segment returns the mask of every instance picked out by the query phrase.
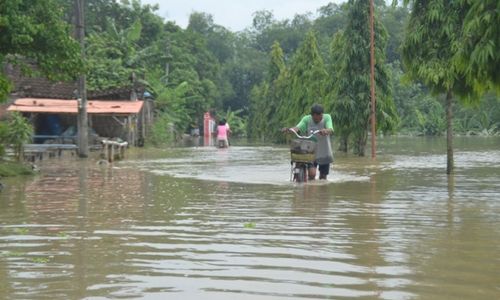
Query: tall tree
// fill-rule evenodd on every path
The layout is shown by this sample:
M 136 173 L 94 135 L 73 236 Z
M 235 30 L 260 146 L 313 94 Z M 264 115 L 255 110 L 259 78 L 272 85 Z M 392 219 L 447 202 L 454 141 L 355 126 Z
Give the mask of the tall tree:
M 254 86 L 253 87 L 250 94 L 250 114 L 247 129 L 248 136 L 253 139 L 256 139 L 261 141 L 265 139 L 265 118 L 263 113 L 261 112 L 265 110 L 265 105 L 267 97 L 269 93 L 269 85 L 266 81 L 259 84 Z
M 416 80 L 420 80 L 436 94 L 445 94 L 446 102 L 447 136 L 447 174 L 451 174 L 454 168 L 453 147 L 453 106 L 456 94 L 463 100 L 477 100 L 479 96 L 475 93 L 474 82 L 466 79 L 466 74 L 455 66 L 453 59 L 456 54 L 456 47 L 460 42 L 463 20 L 467 13 L 467 8 L 462 1 L 442 0 L 414 0 L 412 10 L 406 33 L 406 37 L 402 46 L 402 54 L 403 62 L 408 71 L 409 76 Z
M 207 47 L 218 60 L 221 64 L 234 57 L 234 49 L 235 37 L 233 33 L 224 27 L 213 23 L 213 16 L 206 13 L 194 12 L 190 14 L 187 30 L 198 33 L 200 35 L 206 40 Z
M 62 13 L 57 0 L 0 0 L 0 67 L 7 62 L 12 62 L 24 66 L 27 61 L 36 63 L 37 69 L 50 79 L 65 79 L 75 76 L 82 68 L 82 63 L 80 59 L 80 48 L 77 42 L 71 37 L 69 25 L 63 20 Z M 0 72 L 0 101 L 5 100 L 11 86 L 9 80 Z M 27 73 L 30 68 L 23 68 Z
M 267 53 L 271 51 L 272 46 L 275 41 L 279 42 L 286 56 L 291 56 L 298 48 L 303 41 L 308 31 L 310 31 L 312 27 L 312 22 L 309 14 L 296 15 L 292 20 L 287 19 L 280 21 L 275 20 L 271 12 L 267 11 L 259 11 L 254 14 L 253 27 L 254 47 L 260 51 Z
M 88 79 L 89 89 L 92 90 L 104 89 L 114 87 L 126 86 L 130 84 L 130 80 L 132 73 L 142 77 L 145 71 L 145 61 L 147 56 L 152 54 L 151 49 L 146 47 L 141 49 L 137 43 L 141 37 L 142 25 L 138 19 L 130 27 L 122 30 L 118 29 L 113 19 L 108 19 L 107 31 L 99 33 L 93 32 L 88 38 L 87 49 Z
M 215 24 L 214 25 L 213 17 L 211 14 L 200 12 L 194 12 L 190 14 L 187 29 L 188 30 L 196 32 L 204 36 L 208 36 Z
M 344 3 L 340 5 L 331 2 L 325 6 L 319 8 L 318 11 L 319 16 L 314 22 L 313 28 L 318 34 L 318 40 L 321 54 L 324 59 L 325 57 L 325 62 L 327 65 L 331 63 L 330 58 L 331 60 L 330 49 L 332 36 L 336 34 L 338 31 L 343 30 L 347 22 L 347 9 L 348 5 Z
M 140 0 L 86 0 L 84 9 L 85 11 L 85 29 L 86 35 L 93 33 L 99 33 L 107 30 L 109 19 L 112 19 L 118 31 L 124 30 L 131 27 L 136 20 L 140 20 L 142 27 L 142 32 L 141 37 L 138 43 L 142 45 L 148 46 L 162 35 L 164 19 L 155 13 L 160 9 L 158 4 L 151 5 L 149 4 L 142 4 Z M 70 23 L 75 17 L 72 1 L 64 0 L 54 0 L 59 2 L 59 6 L 65 11 L 65 19 Z
M 388 37 L 386 53 L 387 53 L 387 62 L 392 63 L 396 61 L 400 61 L 400 53 L 399 48 L 403 39 L 404 35 L 404 31 L 405 27 L 402 25 L 407 23 L 409 16 L 409 11 L 407 7 L 403 6 L 391 5 L 387 6 L 386 7 L 384 3 L 382 6 L 376 6 L 380 14 L 379 17 L 380 20 L 384 25 L 388 32 Z
M 208 49 L 206 38 L 201 34 L 193 30 L 183 30 L 178 26 L 171 24 L 167 24 L 166 29 L 168 30 L 164 39 L 159 41 L 157 45 L 157 55 L 159 59 L 156 61 L 156 65 L 150 65 L 150 74 L 153 78 L 159 74 L 163 74 L 162 79 L 163 84 L 170 88 L 178 86 L 186 81 L 188 87 L 185 93 L 186 101 L 181 105 L 175 107 L 182 110 L 178 113 L 187 113 L 193 124 L 184 124 L 184 127 L 179 127 L 179 123 L 176 124 L 177 130 L 187 130 L 190 125 L 201 124 L 202 117 L 204 112 L 210 109 L 221 109 L 220 89 L 216 86 L 220 77 L 220 65 L 217 59 Z
M 484 0 L 480 1 L 464 0 L 459 1 L 462 8 L 466 10 L 465 16 L 462 22 L 462 27 L 461 34 L 454 58 L 454 62 L 458 70 L 465 74 L 467 81 L 472 82 L 474 91 L 479 94 L 483 94 L 491 89 L 496 90 L 500 94 L 500 54 L 499 50 L 500 44 L 500 2 L 497 0 Z
M 370 109 L 370 83 L 369 76 L 370 72 L 369 33 L 368 21 L 369 15 L 369 0 L 350 0 L 348 4 L 348 23 L 344 31 L 337 33 L 332 43 L 332 63 L 330 67 L 332 81 L 329 85 L 330 97 L 329 107 L 333 114 L 334 125 L 340 136 L 340 151 L 347 151 L 348 142 L 351 137 L 353 141 L 353 150 L 356 155 L 364 156 L 369 127 Z M 375 72 L 377 101 L 376 112 L 378 127 L 377 129 L 385 132 L 393 130 L 398 122 L 397 112 L 393 101 L 388 67 L 385 64 L 385 49 L 387 42 L 387 33 L 376 13 L 375 18 L 375 55 L 376 59 Z
M 317 103 L 324 104 L 326 95 L 325 82 L 328 76 L 322 59 L 319 52 L 316 36 L 314 32 L 310 31 L 294 56 L 290 65 L 289 90 L 289 94 L 280 111 L 280 116 L 286 124 L 295 124 L 303 114 L 307 112 L 313 103 Z
M 225 82 L 229 83 L 232 91 L 225 96 L 224 103 L 224 107 L 230 107 L 234 110 L 241 109 L 248 111 L 251 101 L 250 102 L 252 88 L 264 80 L 264 76 L 268 65 L 268 54 L 255 49 L 252 45 L 253 41 L 251 35 L 245 32 L 237 35 L 236 40 L 234 44 L 235 50 L 234 58 L 225 62 L 222 67 L 223 69 L 222 76 Z
M 254 88 L 252 97 L 251 116 L 251 127 L 250 135 L 261 139 L 278 141 L 280 136 L 278 129 L 282 127 L 283 123 L 280 117 L 279 110 L 284 108 L 282 105 L 283 99 L 286 99 L 286 89 L 288 77 L 288 72 L 285 64 L 283 51 L 277 41 L 272 46 L 271 56 L 267 76 L 264 82 Z

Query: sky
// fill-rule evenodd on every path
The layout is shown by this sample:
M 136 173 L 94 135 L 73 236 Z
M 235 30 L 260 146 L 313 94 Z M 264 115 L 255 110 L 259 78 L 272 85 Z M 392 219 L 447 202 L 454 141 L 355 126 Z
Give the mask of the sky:
M 276 19 L 280 20 L 290 18 L 297 14 L 303 14 L 309 12 L 316 14 L 318 8 L 332 2 L 339 3 L 345 0 L 142 0 L 142 4 L 159 4 L 160 8 L 157 13 L 169 21 L 175 21 L 175 23 L 183 28 L 187 26 L 189 15 L 194 11 L 208 13 L 212 15 L 216 24 L 221 25 L 233 31 L 240 31 L 252 25 L 253 13 L 259 10 L 267 10 L 272 11 Z

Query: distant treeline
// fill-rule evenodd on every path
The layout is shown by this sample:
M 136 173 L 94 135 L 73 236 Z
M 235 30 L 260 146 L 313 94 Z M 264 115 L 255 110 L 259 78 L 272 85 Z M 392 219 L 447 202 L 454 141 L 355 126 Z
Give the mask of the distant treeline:
M 277 20 L 270 11 L 256 11 L 252 22 L 244 31 L 234 32 L 214 23 L 212 15 L 201 12 L 192 12 L 186 30 L 158 15 L 158 6 L 142 4 L 139 0 L 124 1 L 108 0 L 86 0 L 85 19 L 86 43 L 86 67 L 89 89 L 93 90 L 128 85 L 133 73 L 145 85 L 156 101 L 157 116 L 150 142 L 162 144 L 174 138 L 173 133 L 183 133 L 200 126 L 203 112 L 213 110 L 218 116 L 228 118 L 234 133 L 268 141 L 279 141 L 278 129 L 284 126 L 292 126 L 308 109 L 311 103 L 322 103 L 333 116 L 336 130 L 344 144 L 354 145 L 353 149 L 360 154 L 366 140 L 369 105 L 368 80 L 368 0 L 352 0 L 340 5 L 332 3 L 318 8 L 317 14 L 298 14 L 293 19 Z M 380 130 L 387 133 L 402 133 L 428 135 L 441 135 L 446 130 L 445 107 L 441 96 L 433 96 L 424 84 L 406 79 L 402 65 L 401 48 L 410 16 L 409 7 L 399 5 L 386 5 L 386 1 L 375 1 L 377 74 L 377 117 Z M 455 105 L 455 131 L 466 134 L 494 134 L 500 132 L 500 105 L 496 95 L 489 93 L 476 106 Z M 35 1 L 37 5 L 58 6 L 62 17 L 68 25 L 73 23 L 75 11 L 72 0 Z

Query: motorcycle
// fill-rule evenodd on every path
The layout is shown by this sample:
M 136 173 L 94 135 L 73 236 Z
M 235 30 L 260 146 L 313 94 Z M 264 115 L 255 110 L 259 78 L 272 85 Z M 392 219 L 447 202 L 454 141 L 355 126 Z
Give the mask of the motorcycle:
M 316 152 L 316 142 L 310 139 L 321 131 L 318 130 L 312 131 L 309 136 L 302 136 L 298 134 L 295 130 L 291 129 L 287 131 L 295 133 L 296 139 L 292 140 L 290 149 L 291 157 L 291 172 L 290 179 L 291 181 L 300 183 L 308 181 L 308 170 L 310 165 L 314 164 Z

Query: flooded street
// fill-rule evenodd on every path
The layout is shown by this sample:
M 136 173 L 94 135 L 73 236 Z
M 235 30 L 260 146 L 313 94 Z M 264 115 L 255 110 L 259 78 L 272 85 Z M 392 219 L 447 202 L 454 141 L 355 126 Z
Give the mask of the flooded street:
M 2 180 L 6 187 L 0 194 L 0 299 L 114 299 L 118 298 L 173 299 L 344 299 L 500 299 L 500 138 L 455 138 L 456 175 L 448 178 L 445 173 L 446 163 L 444 139 L 394 138 L 380 140 L 378 160 L 337 155 L 328 181 L 297 185 L 289 182 L 290 168 L 288 149 L 284 147 L 236 146 L 222 150 L 206 147 L 153 150 L 135 149 L 130 151 L 127 159 L 112 166 L 99 166 L 95 160 L 83 161 L 54 159 L 42 162 L 40 174 L 32 177 Z

